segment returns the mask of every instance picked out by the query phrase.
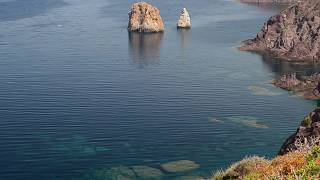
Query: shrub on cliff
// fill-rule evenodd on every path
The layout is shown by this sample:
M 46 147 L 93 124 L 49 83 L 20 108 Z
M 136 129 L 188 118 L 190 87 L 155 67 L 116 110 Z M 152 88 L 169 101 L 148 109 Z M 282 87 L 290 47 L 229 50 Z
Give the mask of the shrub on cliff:
M 247 158 L 233 164 L 227 169 L 223 171 L 218 171 L 210 180 L 233 180 L 237 179 L 246 180 L 254 180 L 258 179 L 265 180 L 284 180 L 290 179 L 295 180 L 299 180 L 320 179 L 320 146 L 315 145 L 310 150 L 309 147 L 300 149 L 281 156 L 278 156 L 273 159 L 269 160 L 263 159 L 265 158 L 255 156 Z

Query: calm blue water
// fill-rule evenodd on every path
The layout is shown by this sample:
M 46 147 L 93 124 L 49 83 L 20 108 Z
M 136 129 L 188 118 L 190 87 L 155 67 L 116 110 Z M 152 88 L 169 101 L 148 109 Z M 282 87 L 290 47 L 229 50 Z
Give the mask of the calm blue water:
M 240 41 L 254 36 L 266 18 L 277 12 L 278 8 L 259 7 L 241 4 L 228 0 L 191 0 L 149 1 L 160 8 L 166 27 L 165 33 L 144 35 L 128 34 L 126 27 L 129 8 L 133 1 L 99 0 L 0 0 L 0 179 L 11 180 L 29 179 L 36 180 L 78 179 L 91 170 L 121 166 L 143 165 L 158 168 L 161 163 L 184 159 L 192 160 L 201 165 L 199 169 L 185 173 L 207 175 L 217 169 L 226 167 L 230 162 L 238 160 L 247 155 L 254 154 L 270 157 L 276 154 L 283 140 L 295 131 L 298 123 L 315 106 L 314 102 L 304 100 L 269 84 L 270 80 L 283 73 L 296 72 L 307 74 L 318 71 L 319 67 L 306 65 L 300 66 L 274 60 L 269 57 L 235 50 Z M 193 28 L 188 31 L 177 31 L 174 25 L 183 6 L 188 8 L 192 17 Z M 258 128 L 250 125 L 245 116 L 269 128 Z M 163 179 L 171 179 L 182 174 L 167 174 Z

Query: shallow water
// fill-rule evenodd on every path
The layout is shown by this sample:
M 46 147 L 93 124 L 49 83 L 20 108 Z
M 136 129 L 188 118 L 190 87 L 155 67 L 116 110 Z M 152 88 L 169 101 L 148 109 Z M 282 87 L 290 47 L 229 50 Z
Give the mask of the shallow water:
M 275 155 L 284 139 L 294 132 L 298 123 L 315 106 L 314 102 L 304 100 L 270 85 L 270 80 L 283 73 L 296 72 L 303 75 L 318 71 L 320 67 L 308 65 L 300 66 L 284 62 L 275 61 L 268 56 L 236 51 L 240 41 L 255 36 L 266 18 L 277 12 L 279 8 L 270 8 L 240 4 L 229 0 L 175 1 L 150 1 L 159 7 L 166 25 L 166 33 L 144 35 L 130 34 L 126 31 L 127 15 L 130 5 L 134 1 L 78 0 L 0 0 L 0 179 L 83 179 L 94 170 L 122 166 L 132 167 L 138 165 L 160 168 L 160 164 L 178 160 L 191 160 L 199 164 L 201 168 L 185 173 L 166 173 L 164 179 L 187 175 L 206 175 L 217 169 L 225 167 L 231 162 L 251 154 L 256 154 L 269 157 Z M 174 24 L 183 6 L 189 9 L 192 19 L 193 27 L 188 31 L 177 31 Z M 250 122 L 226 121 L 235 117 L 252 117 Z M 259 87 L 264 93 L 253 93 L 250 87 Z

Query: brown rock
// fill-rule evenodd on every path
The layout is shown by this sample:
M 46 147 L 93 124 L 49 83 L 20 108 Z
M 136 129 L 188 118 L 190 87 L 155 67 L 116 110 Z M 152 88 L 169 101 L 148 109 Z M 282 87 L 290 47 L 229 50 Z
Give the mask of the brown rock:
M 164 31 L 164 24 L 160 15 L 160 11 L 158 8 L 154 7 L 150 4 L 143 2 L 138 2 L 140 3 L 135 3 L 133 4 L 130 12 L 129 13 L 129 18 L 128 29 L 129 31 L 144 32 L 159 32 Z
M 278 155 L 283 155 L 287 153 L 298 149 L 300 147 L 297 147 L 298 143 L 297 142 L 307 143 L 311 144 L 312 139 L 319 138 L 320 138 L 320 109 L 316 109 L 307 116 L 305 118 L 301 123 L 296 132 L 287 139 L 283 144 L 279 152 L 278 151 Z
M 297 94 L 302 96 L 306 99 L 313 100 L 318 100 L 320 97 L 316 96 L 314 93 L 314 91 L 320 81 L 320 74 L 316 73 L 310 76 L 301 77 L 301 80 L 297 79 L 296 74 L 292 74 L 282 75 L 281 78 L 278 79 L 273 81 L 273 84 L 276 86 L 286 90 L 295 92 Z
M 254 39 L 251 39 L 244 42 L 240 50 L 257 51 L 265 51 L 270 52 L 277 57 L 283 58 L 289 60 L 320 60 L 320 39 L 319 35 L 320 31 L 320 0 L 305 0 L 295 4 L 284 10 L 280 13 L 268 19 L 261 30 Z

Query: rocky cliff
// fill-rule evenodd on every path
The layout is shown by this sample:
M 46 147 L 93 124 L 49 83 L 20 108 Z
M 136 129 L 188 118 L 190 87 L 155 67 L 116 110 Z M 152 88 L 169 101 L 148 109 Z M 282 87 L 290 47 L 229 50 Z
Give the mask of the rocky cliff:
M 160 15 L 160 10 L 150 4 L 144 2 L 140 2 L 138 3 L 134 3 L 131 8 L 131 10 L 129 13 L 129 18 L 128 29 L 129 31 L 140 32 L 159 32 L 164 31 L 164 24 Z
M 278 14 L 269 18 L 255 38 L 245 41 L 240 49 L 240 50 L 257 51 L 266 51 L 271 53 L 275 56 L 289 60 L 309 60 L 316 61 L 320 60 L 320 39 L 319 35 L 320 31 L 320 0 L 307 0 L 296 3 Z
M 295 179 L 299 180 L 310 179 L 320 179 L 320 109 L 315 109 L 303 120 L 295 133 L 287 139 L 281 148 L 278 155 L 270 160 L 262 157 L 253 156 L 244 158 L 240 161 L 234 163 L 228 168 L 224 170 L 216 172 L 210 180 L 225 180 L 229 179 L 238 180 L 266 180 L 275 179 L 280 180 Z
M 318 143 L 320 136 L 320 109 L 318 108 L 313 111 L 307 116 L 305 118 L 301 123 L 296 132 L 287 139 L 283 144 L 278 154 L 283 155 L 289 152 L 294 151 L 298 149 L 302 146 L 312 146 Z

